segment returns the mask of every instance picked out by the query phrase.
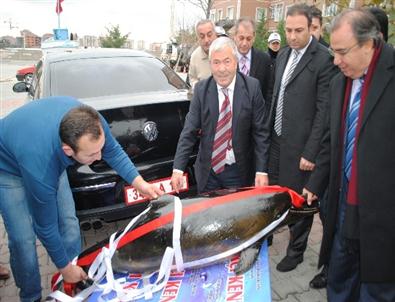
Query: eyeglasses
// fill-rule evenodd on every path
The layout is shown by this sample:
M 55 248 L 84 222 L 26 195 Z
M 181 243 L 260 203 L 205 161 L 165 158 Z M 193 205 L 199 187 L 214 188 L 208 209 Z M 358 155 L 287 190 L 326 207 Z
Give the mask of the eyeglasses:
M 343 49 L 335 50 L 330 47 L 329 46 L 328 50 L 330 54 L 330 55 L 334 57 L 336 53 L 337 54 L 341 56 L 344 56 L 348 54 L 352 49 L 359 45 L 359 42 L 358 42 L 352 46 L 348 48 Z

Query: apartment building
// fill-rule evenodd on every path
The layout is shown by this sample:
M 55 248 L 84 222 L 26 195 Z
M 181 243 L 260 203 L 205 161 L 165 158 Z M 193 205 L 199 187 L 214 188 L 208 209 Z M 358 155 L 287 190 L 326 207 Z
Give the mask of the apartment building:
M 275 30 L 279 22 L 285 19 L 286 13 L 289 7 L 298 3 L 305 3 L 309 5 L 314 5 L 322 11 L 324 17 L 330 17 L 335 15 L 342 8 L 339 8 L 335 1 L 315 0 L 299 1 L 301 0 L 214 0 L 210 12 L 210 19 L 227 29 L 231 27 L 234 23 L 234 21 L 241 17 L 249 17 L 258 22 L 264 17 L 269 30 Z M 359 7 L 363 5 L 363 0 L 350 0 L 350 4 L 349 7 Z
M 40 48 L 41 46 L 41 37 L 38 36 L 30 31 L 25 29 L 21 31 L 21 36 L 22 36 L 24 40 L 24 44 L 23 47 L 26 48 Z

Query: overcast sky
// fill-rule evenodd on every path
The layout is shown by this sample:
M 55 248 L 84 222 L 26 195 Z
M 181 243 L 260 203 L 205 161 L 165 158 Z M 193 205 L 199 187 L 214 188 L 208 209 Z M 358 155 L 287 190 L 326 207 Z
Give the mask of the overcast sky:
M 202 16 L 200 10 L 187 4 L 183 4 L 176 0 L 63 0 L 62 5 L 63 11 L 60 15 L 60 22 L 61 28 L 68 28 L 69 32 L 77 33 L 80 37 L 84 35 L 106 35 L 106 27 L 119 24 L 122 34 L 130 33 L 129 38 L 137 40 L 155 41 L 159 42 L 168 40 L 170 33 L 171 2 L 175 2 L 175 16 L 174 21 L 176 31 L 183 22 L 185 26 L 192 25 Z M 53 29 L 58 27 L 58 17 L 55 11 L 56 5 L 56 0 L 1 0 L 0 19 L 0 36 L 6 35 L 19 36 L 20 30 L 27 29 L 40 36 L 46 33 L 52 33 Z M 9 20 L 12 27 L 18 27 L 10 30 Z

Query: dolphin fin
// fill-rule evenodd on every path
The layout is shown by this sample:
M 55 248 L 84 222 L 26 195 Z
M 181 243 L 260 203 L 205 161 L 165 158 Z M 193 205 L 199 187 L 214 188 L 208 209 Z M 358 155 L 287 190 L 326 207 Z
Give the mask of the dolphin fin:
M 256 260 L 259 254 L 262 244 L 266 238 L 262 238 L 254 244 L 241 252 L 239 261 L 235 267 L 234 270 L 235 274 L 238 275 L 242 274 L 246 272 L 252 267 Z

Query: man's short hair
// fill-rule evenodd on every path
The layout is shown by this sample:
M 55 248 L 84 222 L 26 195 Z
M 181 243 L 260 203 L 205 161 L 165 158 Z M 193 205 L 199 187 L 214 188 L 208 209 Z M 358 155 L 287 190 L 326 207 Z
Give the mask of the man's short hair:
M 85 105 L 81 105 L 68 111 L 66 115 L 63 118 L 60 124 L 59 133 L 62 143 L 66 144 L 72 148 L 74 152 L 78 152 L 78 141 L 82 136 L 87 135 L 91 135 L 92 140 L 98 140 L 102 132 L 102 128 L 99 113 L 91 107 Z
M 242 17 L 237 20 L 235 24 L 235 33 L 236 35 L 239 29 L 239 26 L 246 23 L 251 25 L 253 29 L 253 33 L 255 36 L 256 29 L 256 25 L 254 21 L 250 18 L 246 17 Z
M 373 39 L 374 45 L 378 45 L 382 39 L 380 33 L 380 27 L 375 17 L 371 13 L 366 10 L 358 9 L 348 9 L 333 18 L 330 30 L 331 34 L 332 33 L 345 23 L 349 24 L 355 38 L 360 45 L 368 40 Z
M 322 16 L 322 11 L 315 6 L 313 4 L 311 7 L 310 5 L 310 10 L 311 18 L 316 18 L 318 19 L 321 26 L 322 26 L 323 17 Z
M 198 27 L 200 26 L 208 23 L 211 24 L 214 34 L 215 32 L 215 25 L 213 21 L 208 19 L 205 19 L 198 21 L 195 26 L 195 32 L 198 37 Z
M 372 7 L 368 8 L 368 10 L 376 19 L 379 24 L 381 33 L 383 34 L 383 38 L 386 43 L 388 40 L 388 23 L 389 25 L 388 17 L 385 11 L 377 7 Z
M 297 4 L 288 8 L 286 16 L 293 16 L 302 15 L 306 17 L 308 23 L 308 27 L 310 27 L 312 22 L 311 12 L 311 8 L 308 5 L 304 4 Z
M 235 58 L 237 59 L 237 47 L 235 43 L 231 38 L 227 37 L 220 37 L 216 39 L 215 39 L 210 46 L 209 51 L 209 59 L 211 60 L 212 53 L 215 52 L 223 50 L 226 47 L 230 47 Z

